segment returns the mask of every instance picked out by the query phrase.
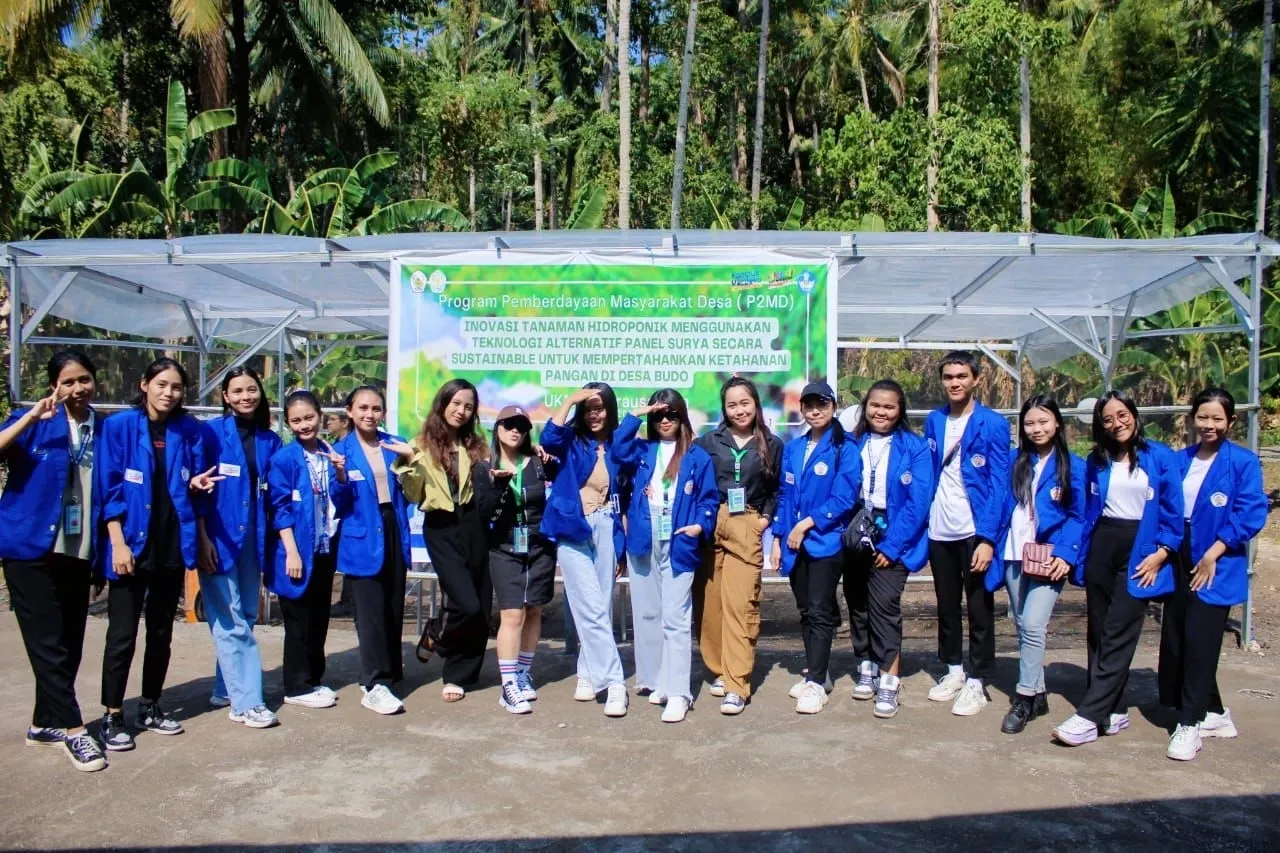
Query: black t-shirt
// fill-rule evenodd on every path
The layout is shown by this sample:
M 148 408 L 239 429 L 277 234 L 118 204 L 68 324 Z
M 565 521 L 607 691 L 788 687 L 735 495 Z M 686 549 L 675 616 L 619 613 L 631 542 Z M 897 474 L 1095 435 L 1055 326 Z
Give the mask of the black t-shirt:
M 256 518 L 259 482 L 256 461 L 256 428 L 253 423 L 237 419 L 236 425 L 246 461 L 246 471 L 241 474 L 249 478 L 250 488 L 249 500 L 250 504 L 249 508 L 251 518 Z
M 149 433 L 154 459 L 152 478 L 151 515 L 149 520 L 147 541 L 138 562 L 139 566 L 153 571 L 180 570 L 186 568 L 181 548 L 181 537 L 177 512 L 168 488 L 168 474 L 166 466 L 166 434 L 164 421 L 148 421 Z

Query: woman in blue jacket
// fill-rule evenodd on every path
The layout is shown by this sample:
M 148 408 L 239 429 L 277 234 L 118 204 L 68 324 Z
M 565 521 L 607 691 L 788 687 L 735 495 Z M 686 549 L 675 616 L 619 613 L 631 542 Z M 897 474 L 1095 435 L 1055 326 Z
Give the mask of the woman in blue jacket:
M 268 728 L 277 724 L 276 714 L 267 709 L 263 700 L 261 655 L 252 629 L 257 621 L 262 570 L 273 560 L 276 538 L 269 522 L 268 470 L 270 460 L 282 443 L 271 429 L 270 405 L 257 372 L 243 365 L 228 372 L 221 382 L 224 416 L 205 424 L 212 457 L 217 461 L 218 484 L 213 494 L 213 506 L 204 526 L 208 536 L 201 536 L 199 579 L 205 615 L 212 634 L 216 654 L 215 685 L 210 701 L 216 707 L 230 706 L 229 719 L 251 728 Z
M 329 622 L 337 545 L 338 522 L 333 497 L 339 478 L 345 475 L 345 459 L 319 439 L 322 422 L 320 403 L 310 391 L 292 392 L 285 401 L 285 418 L 295 440 L 272 455 L 267 473 L 273 525 L 281 540 L 273 558 L 264 569 L 264 581 L 279 598 L 284 627 L 282 675 L 285 703 L 319 709 L 331 707 L 336 703 L 336 692 L 324 685 L 325 645 Z
M 1217 686 L 1216 673 L 1230 607 L 1248 600 L 1248 543 L 1265 525 L 1268 508 L 1258 456 L 1226 439 L 1236 416 L 1233 396 L 1222 388 L 1208 388 L 1193 398 L 1191 416 L 1199 441 L 1177 456 L 1184 501 L 1184 529 L 1175 593 L 1164 605 L 1159 671 L 1160 703 L 1178 710 L 1178 723 L 1166 751 L 1169 759 L 1192 760 L 1200 749 L 1202 737 L 1237 737 L 1237 730 Z
M 389 687 L 403 678 L 402 636 L 406 575 L 411 562 L 407 499 L 391 469 L 398 455 L 384 446 L 385 441 L 404 442 L 380 429 L 386 410 L 382 392 L 371 386 L 362 386 L 349 393 L 345 406 L 353 427 L 351 432 L 333 446 L 333 452 L 345 459 L 345 470 L 337 470 L 332 495 L 341 524 L 336 568 L 352 588 L 359 653 L 362 706 L 382 715 L 403 712 L 403 704 Z
M 861 458 L 854 442 L 846 440 L 844 429 L 834 420 L 835 394 L 826 383 L 815 382 L 807 384 L 801 394 L 801 411 L 810 431 L 788 442 L 783 451 L 781 492 L 773 525 L 772 562 L 789 578 L 800 614 L 806 661 L 804 681 L 792 689 L 798 714 L 817 714 L 827 703 L 828 662 L 839 613 L 836 592 L 842 573 L 842 534 L 850 521 L 862 474 Z
M 918 572 L 928 561 L 927 527 L 933 491 L 933 467 L 927 442 L 910 428 L 903 388 L 893 380 L 881 380 L 872 385 L 865 397 L 853 436 L 861 459 L 858 505 L 872 524 L 865 538 L 844 554 L 844 591 L 850 614 L 850 631 L 856 657 L 861 661 L 852 698 L 863 700 L 875 699 L 873 714 L 880 718 L 892 718 L 898 713 L 900 652 L 902 639 L 901 600 L 909 573 Z
M 612 592 L 619 559 L 623 552 L 620 492 L 624 484 L 610 448 L 618 425 L 617 402 L 611 386 L 594 381 L 568 397 L 542 431 L 542 448 L 562 463 L 544 511 L 540 532 L 557 545 L 557 557 L 564 579 L 565 595 L 580 637 L 575 700 L 590 701 L 606 690 L 605 714 L 612 717 L 626 716 L 628 701 L 623 671 L 612 628 Z
M 1018 638 L 1020 663 L 1019 678 L 1010 708 L 1001 725 L 1002 733 L 1019 734 L 1031 720 L 1049 713 L 1043 663 L 1048 623 L 1067 576 L 1079 560 L 1086 501 L 1085 462 L 1069 452 L 1063 419 L 1056 401 L 1048 395 L 1036 395 L 1024 402 L 1019 416 L 1020 440 L 1009 489 L 1004 502 L 1003 536 L 996 552 L 996 565 L 987 574 L 987 588 L 993 591 L 1003 582 L 1007 586 L 1011 612 Z M 1051 575 L 1047 577 L 1024 574 L 1023 552 L 1026 544 L 1052 545 Z
M 709 453 L 693 444 L 694 435 L 684 398 L 674 389 L 663 389 L 651 395 L 649 403 L 625 417 L 614 437 L 613 452 L 619 467 L 636 486 L 628 507 L 626 538 L 634 630 L 635 678 L 640 695 L 648 695 L 651 704 L 664 704 L 663 722 L 683 722 L 691 705 L 692 587 L 702 544 L 711 538 L 720 501 Z M 642 417 L 647 417 L 647 439 L 637 438 Z
M 128 676 L 134 654 L 139 619 L 145 615 L 146 638 L 137 726 L 161 735 L 180 735 L 184 728 L 162 708 L 159 702 L 168 667 L 175 611 L 184 586 L 185 570 L 197 567 L 198 535 L 202 535 L 210 501 L 197 493 L 213 491 L 217 461 L 210 455 L 206 431 L 182 406 L 189 379 L 179 362 L 163 357 L 152 363 L 144 373 L 135 408 L 103 420 L 94 469 L 94 495 L 106 531 L 95 554 L 110 583 L 107 626 L 102 675 L 102 700 L 105 707 L 100 736 L 105 747 L 113 752 L 133 749 L 135 744 L 122 712 Z
M 91 404 L 96 385 L 96 370 L 89 358 L 79 351 L 63 350 L 52 356 L 47 371 L 52 393 L 29 408 L 12 411 L 0 430 L 0 454 L 9 476 L 0 497 L 0 550 L 6 585 L 36 682 L 36 701 L 25 743 L 63 749 L 77 770 L 94 771 L 107 767 L 101 749 L 85 729 L 74 687 L 81 659 L 89 600 L 98 506 L 93 499 L 94 436 L 99 423 Z
M 1056 740 L 1073 747 L 1097 740 L 1099 733 L 1116 734 L 1130 726 L 1125 698 L 1130 666 L 1139 641 L 1148 601 L 1172 593 L 1175 585 L 1173 560 L 1182 541 L 1183 496 L 1178 460 L 1166 445 L 1145 438 L 1139 414 L 1133 400 L 1121 391 L 1109 391 L 1095 403 L 1092 424 L 1094 447 L 1086 467 L 1086 525 L 1074 581 L 1085 586 L 1087 599 L 1089 668 L 1087 691 L 1075 714 L 1052 730 Z

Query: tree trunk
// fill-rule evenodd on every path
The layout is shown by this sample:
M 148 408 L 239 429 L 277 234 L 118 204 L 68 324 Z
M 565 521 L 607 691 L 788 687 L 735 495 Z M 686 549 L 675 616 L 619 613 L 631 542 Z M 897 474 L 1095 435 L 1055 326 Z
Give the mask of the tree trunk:
M 543 230 L 544 207 L 544 194 L 542 176 L 542 157 L 540 143 L 539 103 L 533 35 L 532 0 L 526 0 L 524 7 L 524 59 L 528 83 L 530 103 L 530 125 L 533 132 L 535 149 L 533 156 L 533 181 L 535 216 L 535 231 Z
M 869 98 L 869 94 L 864 67 L 859 56 L 856 61 L 856 74 L 859 82 L 862 101 L 865 109 L 868 113 L 871 113 L 871 107 Z
M 548 227 L 552 230 L 558 229 L 557 210 L 557 197 L 558 189 L 556 160 L 554 154 L 549 162 L 549 185 L 550 191 L 547 197 L 548 207 Z
M 770 6 L 770 0 L 762 0 L 762 15 L 759 46 L 756 88 L 755 119 L 751 187 L 751 230 L 760 230 L 760 214 L 759 205 L 761 182 L 764 110 Z
M 732 178 L 740 188 L 746 189 L 748 157 L 747 150 L 747 116 L 745 94 L 740 83 L 735 78 L 734 87 L 734 114 L 736 147 L 735 158 L 732 165 Z M 748 29 L 747 0 L 738 0 L 737 19 L 739 31 L 745 33 Z
M 616 26 L 618 18 L 618 0 L 607 0 L 606 9 L 604 56 L 601 80 L 602 91 L 601 96 L 601 111 L 607 113 L 611 112 L 614 63 L 613 59 L 616 48 Z
M 682 61 L 677 123 L 671 211 L 671 228 L 678 231 L 681 226 L 680 215 L 683 187 L 683 175 L 685 162 L 692 65 L 695 46 L 695 39 L 698 8 L 698 0 L 689 0 L 689 8 Z
M 508 189 L 504 191 L 503 202 L 504 230 L 508 232 L 512 230 L 512 219 L 513 195 L 512 190 Z
M 803 188 L 803 174 L 801 161 L 799 140 L 792 101 L 792 95 L 789 87 L 783 86 L 784 97 L 783 102 L 784 116 L 786 123 L 788 146 L 791 152 L 793 161 L 793 180 L 796 187 Z
M 1031 124 L 1030 77 L 1029 56 L 1024 52 L 1020 60 L 1020 143 L 1023 175 L 1021 201 L 1023 230 L 1029 233 L 1032 229 L 1031 139 Z M 1027 0 L 1022 0 L 1022 13 L 1027 14 Z
M 130 104 L 128 96 L 129 84 L 130 53 L 127 45 L 122 45 L 121 56 L 121 99 L 118 128 L 121 140 L 121 171 L 127 170 L 129 165 L 129 148 L 128 139 Z
M 650 81 L 650 63 L 651 53 L 648 20 L 642 16 L 642 25 L 639 29 L 640 45 L 640 58 L 641 68 L 638 115 L 641 126 L 647 126 L 649 113 Z
M 928 0 L 929 17 L 928 26 L 928 99 L 927 107 L 929 151 L 926 175 L 927 191 L 927 230 L 931 232 L 938 230 L 940 223 L 938 208 L 939 203 L 938 184 L 940 158 L 937 122 L 939 108 L 940 0 Z
M 813 150 L 816 154 L 818 150 L 820 137 L 819 126 L 816 118 L 813 118 L 811 123 Z M 821 165 L 817 165 L 816 171 L 819 177 L 821 177 L 823 173 Z
M 617 53 L 619 92 L 619 176 L 618 227 L 624 231 L 630 228 L 630 218 L 631 164 L 630 159 L 631 137 L 631 95 L 629 57 L 631 0 L 618 0 L 618 48 Z
M 469 180 L 469 203 L 468 207 L 471 231 L 475 232 L 477 228 L 476 203 L 476 170 L 474 164 L 468 168 Z
M 236 139 L 235 150 L 237 158 L 248 161 L 250 154 L 252 115 L 250 104 L 250 74 L 249 49 L 246 34 L 246 15 L 245 0 L 231 0 L 232 21 L 234 106 L 236 111 Z

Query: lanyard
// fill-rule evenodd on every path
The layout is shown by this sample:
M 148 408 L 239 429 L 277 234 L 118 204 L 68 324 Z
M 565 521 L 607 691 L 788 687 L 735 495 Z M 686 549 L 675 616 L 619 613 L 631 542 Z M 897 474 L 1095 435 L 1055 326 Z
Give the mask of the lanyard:
M 868 498 L 874 495 L 876 489 L 877 477 L 877 469 L 880 463 L 891 448 L 892 435 L 884 443 L 883 449 L 873 458 L 869 459 L 870 475 L 870 486 Z
M 74 441 L 69 436 L 68 453 L 72 461 L 72 465 L 76 468 L 80 465 L 93 441 L 94 435 L 94 415 L 91 410 L 88 421 L 84 424 L 77 424 L 69 418 L 69 428 L 78 434 L 81 440 L 77 449 L 73 450 Z
M 523 526 L 525 522 L 525 515 L 523 505 L 524 500 L 523 485 L 522 487 L 524 464 L 517 464 L 510 482 L 510 487 L 513 493 L 516 507 L 517 525 Z
M 670 478 L 664 475 L 661 481 L 662 486 L 663 508 L 663 513 L 668 514 L 671 500 L 671 488 L 672 482 Z
M 741 484 L 742 461 L 750 450 L 750 443 L 746 446 L 739 450 L 730 449 L 734 459 L 734 478 L 735 484 Z
M 304 453 L 308 472 L 313 488 L 313 494 L 318 495 L 327 495 L 328 491 L 328 468 L 321 463 L 318 454 Z M 319 472 L 313 467 L 312 462 L 313 456 L 316 460 L 317 464 L 321 466 Z

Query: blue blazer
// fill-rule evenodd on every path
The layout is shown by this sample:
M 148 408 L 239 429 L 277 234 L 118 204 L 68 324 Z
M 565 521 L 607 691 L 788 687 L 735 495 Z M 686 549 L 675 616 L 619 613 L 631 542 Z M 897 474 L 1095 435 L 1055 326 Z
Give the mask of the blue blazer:
M 1053 545 L 1053 555 L 1063 560 L 1074 569 L 1083 562 L 1081 544 L 1084 532 L 1088 488 L 1086 482 L 1086 462 L 1074 454 L 1070 454 L 1070 504 L 1063 506 L 1059 492 L 1056 454 L 1051 454 L 1045 461 L 1034 496 L 1036 531 L 1035 542 Z M 1012 517 L 1017 505 L 1017 499 L 1011 486 L 1005 490 L 1000 536 L 991 567 L 987 571 L 986 588 L 992 592 L 1005 584 L 1005 565 L 1004 554 L 1011 527 Z M 1075 581 L 1074 571 L 1067 576 Z
M 899 429 L 893 435 L 889 450 L 886 510 L 888 526 L 876 548 L 890 560 L 900 563 L 911 572 L 918 572 L 928 561 L 928 526 L 931 502 L 935 491 L 933 463 L 926 440 L 907 429 Z M 856 443 L 859 460 L 869 434 L 864 434 Z M 855 494 L 860 494 L 862 482 L 862 472 L 855 483 Z
M 789 576 L 797 554 L 788 545 L 786 539 L 794 525 L 806 517 L 813 518 L 814 526 L 805 535 L 802 546 L 809 557 L 819 559 L 839 555 L 843 547 L 842 534 L 852 517 L 862 478 L 862 467 L 860 451 L 854 441 L 847 438 L 838 448 L 833 441 L 833 429 L 828 428 L 805 463 L 806 434 L 787 442 L 783 452 L 778 505 L 772 526 L 773 535 L 779 538 L 781 549 L 781 573 Z
M 146 414 L 141 407 L 118 413 L 103 421 L 95 450 L 94 479 L 94 502 L 101 508 L 99 538 L 107 546 L 97 549 L 96 557 L 108 580 L 119 580 L 113 569 L 105 522 L 121 519 L 125 539 L 135 558 L 141 554 L 147 542 L 155 461 Z M 196 517 L 207 518 L 212 501 L 190 494 L 190 477 L 208 470 L 215 462 L 210 453 L 205 429 L 194 417 L 185 414 L 170 417 L 166 423 L 165 471 L 168 489 L 179 522 L 181 551 L 186 568 L 196 567 L 197 535 Z
M 1175 453 L 1165 445 L 1153 440 L 1147 440 L 1147 449 L 1136 454 L 1139 468 L 1147 474 L 1149 485 L 1146 502 L 1129 561 L 1128 591 L 1134 598 L 1147 599 L 1160 597 L 1175 591 L 1175 563 L 1183 536 L 1183 503 L 1181 470 Z M 1085 532 L 1081 544 L 1082 559 L 1078 562 L 1072 580 L 1078 585 L 1083 585 L 1085 569 L 1094 531 L 1102 514 L 1109 488 L 1111 472 L 1110 465 L 1091 457 L 1086 466 L 1087 487 Z M 1170 550 L 1170 557 L 1161 568 L 1153 585 L 1144 589 L 1139 587 L 1131 574 L 1143 559 L 1155 552 L 1161 544 Z
M 8 478 L 0 498 L 0 558 L 31 561 L 40 559 L 53 549 L 62 520 L 63 500 L 71 466 L 69 420 L 61 404 L 49 420 L 38 420 L 20 435 L 4 452 L 2 457 L 8 469 Z M 91 517 L 82 519 L 82 532 L 91 536 L 96 544 L 102 505 L 95 499 L 90 500 Z M 22 418 L 30 409 L 14 410 L 0 428 L 8 428 Z M 95 444 L 102 431 L 104 420 L 101 414 L 94 412 Z
M 292 529 L 303 566 L 302 576 L 299 580 L 289 577 L 285 567 L 286 551 L 282 543 L 277 543 L 273 559 L 264 565 L 264 582 L 270 590 L 287 599 L 297 599 L 307 590 L 314 566 L 314 548 L 316 525 L 313 486 L 301 443 L 295 440 L 281 449 L 271 457 L 267 475 L 272 513 L 273 528 L 277 531 Z M 332 463 L 326 460 L 331 501 L 337 482 L 337 475 Z M 331 551 L 337 547 L 337 537 L 330 540 Z
M 1228 549 L 1217 561 L 1215 577 L 1211 585 L 1195 593 L 1207 604 L 1229 606 L 1247 601 L 1249 584 L 1247 545 L 1265 526 L 1269 503 L 1264 491 L 1261 466 L 1258 457 L 1244 447 L 1225 441 L 1211 464 L 1192 508 L 1190 520 L 1190 552 L 1192 560 L 1198 561 L 1216 541 L 1221 541 Z M 1176 456 L 1180 478 L 1184 478 L 1199 447 L 1197 443 Z
M 250 478 L 235 416 L 228 415 L 204 423 L 211 457 L 217 460 L 217 475 L 225 477 L 216 486 L 212 496 L 213 507 L 206 521 L 206 531 L 215 547 L 218 559 L 217 573 L 224 574 L 234 570 L 244 547 L 250 500 Z M 271 458 L 280 448 L 282 443 L 278 435 L 267 429 L 257 429 L 255 436 L 255 458 L 260 492 L 256 504 L 256 543 L 258 565 L 265 568 L 272 560 L 277 542 L 268 518 L 268 472 Z
M 962 435 L 959 453 L 961 476 L 974 519 L 976 537 L 995 545 L 999 537 L 1004 492 L 1008 489 L 1012 459 L 1009 422 L 1002 416 L 976 401 L 973 411 Z M 935 490 L 940 479 L 943 460 L 949 448 L 944 447 L 948 407 L 944 406 L 928 414 L 925 426 L 925 436 L 933 453 Z
M 580 490 L 590 476 L 597 460 L 598 442 L 593 439 L 582 440 L 575 434 L 572 420 L 562 426 L 549 421 L 545 424 L 541 437 L 542 447 L 551 455 L 560 460 L 560 469 L 550 487 L 540 528 L 541 534 L 553 542 L 586 542 L 592 538 L 591 529 L 587 522 L 581 503 Z M 625 477 L 619 470 L 617 462 L 610 450 L 612 439 L 606 443 L 605 462 L 610 481 L 610 493 L 622 496 Z M 622 557 L 625 547 L 621 514 L 616 512 L 613 516 L 615 556 Z
M 715 478 L 712 458 L 702 447 L 691 444 L 682 459 L 676 479 L 674 501 L 671 509 L 673 531 L 696 523 L 702 527 L 701 536 L 675 535 L 669 544 L 673 575 L 695 571 L 700 563 L 700 545 L 712 541 L 719 504 L 719 493 Z M 652 523 L 650 501 L 642 489 L 650 483 L 660 442 L 636 438 L 640 420 L 628 415 L 615 434 L 612 449 L 620 469 L 626 472 L 636 487 L 626 513 L 626 551 L 637 558 L 649 555 L 652 549 Z
M 379 573 L 385 561 L 383 524 L 373 475 L 356 432 L 352 432 L 332 446 L 334 452 L 345 457 L 348 480 L 345 484 L 338 483 L 335 475 L 331 487 L 331 494 L 341 526 L 336 563 L 337 571 L 355 577 L 372 577 Z M 382 453 L 386 467 L 390 494 L 397 521 L 403 564 L 407 571 L 411 564 L 410 535 L 408 517 L 408 502 L 392 469 L 397 455 L 383 448 Z M 400 438 L 379 431 L 379 440 L 404 441 Z

